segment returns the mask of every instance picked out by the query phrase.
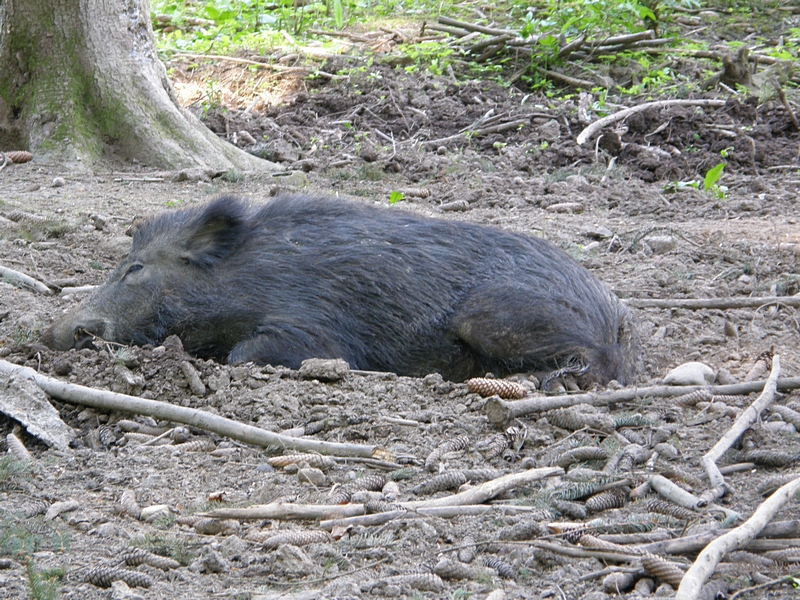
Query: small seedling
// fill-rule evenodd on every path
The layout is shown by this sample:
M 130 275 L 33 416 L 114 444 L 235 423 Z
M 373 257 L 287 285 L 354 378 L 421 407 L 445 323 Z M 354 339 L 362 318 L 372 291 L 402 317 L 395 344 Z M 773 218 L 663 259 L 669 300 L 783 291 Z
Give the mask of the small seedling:
M 705 192 L 710 194 L 720 200 L 725 198 L 727 194 L 727 188 L 718 184 L 719 179 L 721 178 L 725 163 L 719 163 L 707 172 L 703 181 L 703 188 Z
M 400 201 L 404 199 L 404 195 L 403 193 L 396 190 L 393 190 L 390 194 L 389 201 L 389 205 L 393 205 Z

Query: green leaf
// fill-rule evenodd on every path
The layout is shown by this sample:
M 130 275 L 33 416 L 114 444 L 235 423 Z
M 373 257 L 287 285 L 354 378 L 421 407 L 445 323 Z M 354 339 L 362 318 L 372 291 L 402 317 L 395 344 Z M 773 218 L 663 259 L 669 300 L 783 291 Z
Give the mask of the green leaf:
M 707 192 L 718 182 L 721 177 L 723 169 L 724 169 L 725 163 L 719 163 L 714 167 L 707 172 L 704 179 L 703 183 L 704 191 Z
M 344 11 L 343 7 L 342 0 L 333 0 L 333 8 L 335 27 L 340 30 L 343 26 L 344 20 Z
M 404 199 L 404 194 L 401 192 L 395 190 L 390 193 L 389 201 L 390 205 L 393 205 L 398 202 Z

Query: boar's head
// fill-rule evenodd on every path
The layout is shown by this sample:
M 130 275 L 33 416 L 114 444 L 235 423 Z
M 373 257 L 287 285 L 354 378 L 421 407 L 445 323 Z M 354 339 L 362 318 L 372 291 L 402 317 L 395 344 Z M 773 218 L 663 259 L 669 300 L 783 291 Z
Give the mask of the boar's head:
M 206 327 L 226 295 L 219 290 L 221 265 L 239 250 L 246 241 L 250 209 L 244 201 L 225 196 L 204 207 L 164 213 L 134 226 L 131 252 L 113 272 L 107 281 L 77 307 L 50 326 L 42 335 L 41 342 L 56 350 L 90 347 L 95 339 L 135 345 L 157 344 L 170 334 L 198 338 L 214 335 Z M 202 344 L 213 345 L 219 342 L 199 340 L 198 353 L 202 354 Z

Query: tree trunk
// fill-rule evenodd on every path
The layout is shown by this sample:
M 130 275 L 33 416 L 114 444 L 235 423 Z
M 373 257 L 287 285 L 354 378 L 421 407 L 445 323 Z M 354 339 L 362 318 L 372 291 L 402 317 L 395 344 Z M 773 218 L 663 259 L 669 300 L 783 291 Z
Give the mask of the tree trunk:
M 276 165 L 247 154 L 219 138 L 207 129 L 191 114 L 179 107 L 163 66 L 156 53 L 150 17 L 149 0 L 0 0 L 0 150 L 29 149 L 34 155 L 34 160 L 57 161 L 70 167 L 88 170 L 105 160 L 123 158 L 161 169 L 203 167 L 219 170 L 276 170 Z

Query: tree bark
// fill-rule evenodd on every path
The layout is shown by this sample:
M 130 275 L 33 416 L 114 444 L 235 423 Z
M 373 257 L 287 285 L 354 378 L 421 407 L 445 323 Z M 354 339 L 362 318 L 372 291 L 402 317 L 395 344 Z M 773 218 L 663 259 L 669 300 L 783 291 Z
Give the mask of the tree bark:
M 163 169 L 202 167 L 217 170 L 277 170 L 276 165 L 249 155 L 219 138 L 203 126 L 196 117 L 179 107 L 164 67 L 156 53 L 150 17 L 149 0 L 0 0 L 0 150 L 28 148 L 36 160 L 62 163 L 72 168 L 88 170 L 106 160 L 124 159 Z

